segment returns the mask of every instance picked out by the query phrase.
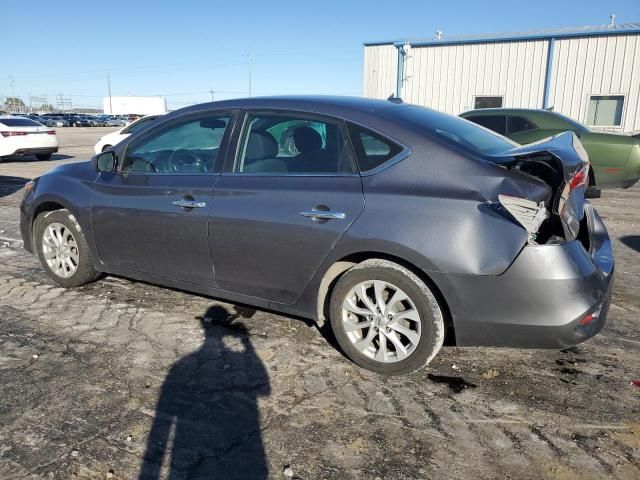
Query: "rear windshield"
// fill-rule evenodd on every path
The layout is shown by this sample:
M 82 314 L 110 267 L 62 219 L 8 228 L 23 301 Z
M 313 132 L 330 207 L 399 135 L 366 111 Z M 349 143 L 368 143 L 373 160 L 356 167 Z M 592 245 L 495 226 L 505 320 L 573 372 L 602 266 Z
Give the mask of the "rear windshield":
M 501 153 L 514 148 L 519 145 L 498 134 L 464 119 L 421 107 L 412 106 L 395 109 L 394 114 L 425 129 L 432 136 L 451 144 L 455 144 L 473 152 L 488 155 Z
M 34 127 L 42 126 L 41 124 L 29 119 L 25 118 L 12 118 L 8 119 L 2 118 L 4 119 L 0 119 L 0 123 L 8 127 Z

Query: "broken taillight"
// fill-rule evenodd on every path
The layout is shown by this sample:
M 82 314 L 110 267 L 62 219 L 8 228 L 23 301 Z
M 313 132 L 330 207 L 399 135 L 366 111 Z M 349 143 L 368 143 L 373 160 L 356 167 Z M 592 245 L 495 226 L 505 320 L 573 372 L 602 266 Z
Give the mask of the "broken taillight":
M 580 227 L 580 221 L 583 215 L 584 201 L 584 194 L 588 179 L 589 166 L 587 165 L 573 175 L 570 180 L 566 182 L 557 200 L 556 204 L 555 211 L 561 218 L 564 232 L 567 240 L 572 240 L 576 238 Z

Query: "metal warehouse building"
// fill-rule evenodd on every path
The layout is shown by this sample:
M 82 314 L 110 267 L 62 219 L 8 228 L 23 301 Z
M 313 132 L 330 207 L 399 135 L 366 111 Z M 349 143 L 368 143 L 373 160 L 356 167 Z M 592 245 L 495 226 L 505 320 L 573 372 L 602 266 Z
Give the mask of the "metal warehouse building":
M 436 40 L 406 40 L 366 43 L 364 58 L 364 96 L 384 99 L 394 95 L 408 102 L 455 114 L 475 108 L 492 107 L 531 108 L 550 108 L 597 129 L 630 132 L 640 130 L 640 23 L 613 25 L 585 27 L 523 33 L 449 37 L 438 34 Z

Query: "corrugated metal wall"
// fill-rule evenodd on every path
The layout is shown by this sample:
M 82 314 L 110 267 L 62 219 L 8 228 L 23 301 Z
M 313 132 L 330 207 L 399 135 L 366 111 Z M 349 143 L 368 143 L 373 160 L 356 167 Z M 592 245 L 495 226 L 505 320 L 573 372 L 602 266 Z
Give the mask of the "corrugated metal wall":
M 407 52 L 404 64 L 404 80 L 401 96 L 405 101 L 437 109 L 452 114 L 457 114 L 474 107 L 474 96 L 503 96 L 504 107 L 542 108 L 549 39 L 489 43 L 474 43 L 454 45 L 435 45 L 411 47 Z M 625 95 L 622 126 L 614 130 L 628 132 L 640 130 L 640 34 L 556 39 L 548 104 L 555 110 L 586 124 L 590 95 Z M 392 45 L 365 46 L 364 96 L 385 99 L 396 90 L 397 68 L 397 49 Z
M 524 41 L 514 42 L 437 46 L 415 47 L 408 50 L 405 62 L 404 82 L 402 98 L 408 102 L 430 107 L 452 114 L 458 114 L 473 107 L 473 96 L 503 96 L 503 106 L 530 108 L 540 108 L 542 104 L 547 53 L 547 41 Z
M 590 95 L 625 95 L 622 118 L 622 130 L 628 132 L 640 129 L 640 35 L 620 35 L 605 37 L 588 37 L 556 40 L 549 103 L 557 111 L 586 124 L 589 99 Z
M 364 69 L 364 97 L 387 99 L 391 95 L 395 95 L 396 91 L 397 66 L 398 54 L 397 49 L 392 45 L 382 45 L 378 46 L 368 46 L 365 48 Z

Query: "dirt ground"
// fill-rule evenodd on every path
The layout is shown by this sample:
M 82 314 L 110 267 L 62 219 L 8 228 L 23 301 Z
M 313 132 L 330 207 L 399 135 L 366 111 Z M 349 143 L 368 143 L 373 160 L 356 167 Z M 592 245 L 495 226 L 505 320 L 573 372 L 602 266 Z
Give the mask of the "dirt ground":
M 75 291 L 57 288 L 45 277 L 37 260 L 22 249 L 18 227 L 18 208 L 24 183 L 55 164 L 88 158 L 94 142 L 109 129 L 68 128 L 59 130 L 62 151 L 51 163 L 13 159 L 0 163 L 0 479 L 29 478 L 78 479 L 187 479 L 266 478 L 335 479 L 503 479 L 640 478 L 640 389 L 629 384 L 640 377 L 640 187 L 603 192 L 603 198 L 594 201 L 613 238 L 617 264 L 617 277 L 607 326 L 596 338 L 565 351 L 445 347 L 428 368 L 409 376 L 385 378 L 358 368 L 340 354 L 327 331 L 319 331 L 312 322 L 220 302 L 212 299 L 110 276 Z

